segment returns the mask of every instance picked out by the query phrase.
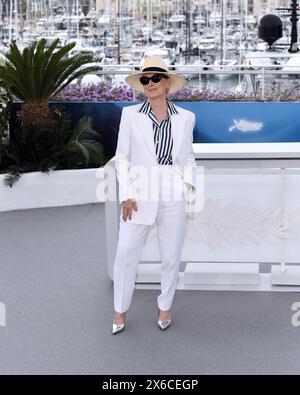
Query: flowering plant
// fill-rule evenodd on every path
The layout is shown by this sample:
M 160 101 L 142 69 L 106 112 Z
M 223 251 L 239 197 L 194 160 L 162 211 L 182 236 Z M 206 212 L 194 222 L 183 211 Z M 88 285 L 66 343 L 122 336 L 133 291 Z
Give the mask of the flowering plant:
M 279 87 L 275 88 L 271 86 L 270 89 L 265 88 L 264 99 L 262 99 L 262 93 L 260 89 L 256 94 L 241 94 L 230 91 L 202 89 L 186 86 L 177 92 L 168 95 L 168 99 L 172 101 L 192 101 L 207 102 L 236 101 L 268 101 L 291 102 L 296 102 L 300 101 L 300 85 L 295 86 L 284 90 Z M 137 92 L 135 96 L 132 88 L 126 84 L 115 86 L 108 82 L 102 82 L 95 84 L 90 84 L 86 86 L 70 85 L 51 99 L 58 101 L 95 102 L 104 102 L 113 101 L 120 102 L 143 101 L 147 98 L 143 93 Z
M 90 84 L 86 86 L 70 85 L 53 98 L 53 100 L 62 101 L 89 101 L 96 102 L 119 101 L 124 102 L 136 100 L 141 101 L 145 100 L 146 97 L 141 93 L 137 93 L 134 99 L 133 90 L 128 85 L 122 84 L 118 86 L 114 86 L 108 82 L 101 82 L 96 84 Z M 168 98 L 173 101 L 232 101 L 251 100 L 250 96 L 243 95 L 225 91 L 213 90 L 203 90 L 191 87 L 183 87 L 180 91 L 168 95 Z
M 53 100 L 58 101 L 98 102 L 117 101 L 133 101 L 134 98 L 132 89 L 126 85 L 122 85 L 114 87 L 111 83 L 105 82 L 99 82 L 101 83 L 94 84 L 92 83 L 86 86 L 72 85 L 68 86 L 57 95 L 52 98 Z

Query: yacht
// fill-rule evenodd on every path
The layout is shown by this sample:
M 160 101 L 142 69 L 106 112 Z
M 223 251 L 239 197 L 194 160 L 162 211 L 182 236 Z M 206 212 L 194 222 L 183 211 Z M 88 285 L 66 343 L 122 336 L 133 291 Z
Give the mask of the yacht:
M 200 53 L 206 55 L 207 53 L 211 53 L 216 51 L 216 39 L 214 35 L 207 35 L 202 37 L 201 37 L 198 42 L 198 46 Z
M 132 49 L 132 55 L 131 62 L 134 64 L 140 64 L 142 60 L 145 56 L 145 53 L 146 49 L 142 47 L 136 47 Z
M 173 15 L 169 18 L 168 22 L 172 24 L 173 23 L 180 23 L 185 22 L 186 18 L 185 15 L 179 14 L 181 15 Z
M 169 67 L 172 63 L 172 61 L 175 59 L 172 59 L 172 50 L 168 48 L 163 48 L 157 47 L 155 48 L 150 48 L 145 50 L 145 54 L 144 55 L 145 57 L 152 56 L 159 56 L 164 59 L 164 60 Z
M 111 22 L 111 18 L 112 19 L 110 15 L 106 14 L 98 18 L 96 24 L 98 27 L 109 26 Z

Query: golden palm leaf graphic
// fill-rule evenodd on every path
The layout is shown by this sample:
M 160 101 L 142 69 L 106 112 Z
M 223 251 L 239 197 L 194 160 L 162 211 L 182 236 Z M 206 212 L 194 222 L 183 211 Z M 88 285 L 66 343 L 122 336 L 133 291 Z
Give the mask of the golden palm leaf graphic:
M 245 245 L 260 245 L 265 242 L 273 244 L 278 244 L 280 239 L 287 239 L 296 238 L 287 232 L 300 226 L 300 207 L 288 213 L 284 213 L 284 209 L 281 207 L 270 208 L 264 209 L 256 207 L 251 207 L 232 201 L 226 204 L 222 204 L 220 199 L 209 198 L 205 200 L 203 210 L 199 213 L 195 213 L 194 218 L 188 221 L 186 237 L 192 240 L 205 242 L 211 249 L 220 248 L 225 244 L 230 244 L 239 243 Z M 156 224 L 153 224 L 147 236 L 146 243 L 156 236 L 157 232 Z

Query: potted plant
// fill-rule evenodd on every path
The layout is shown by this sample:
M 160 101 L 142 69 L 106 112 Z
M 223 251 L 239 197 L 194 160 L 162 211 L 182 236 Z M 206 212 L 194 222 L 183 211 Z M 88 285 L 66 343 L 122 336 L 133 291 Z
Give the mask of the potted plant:
M 98 167 L 105 163 L 103 149 L 96 132 L 92 129 L 92 119 L 88 117 L 82 117 L 74 128 L 69 117 L 59 106 L 50 106 L 49 101 L 51 97 L 57 94 L 71 83 L 74 79 L 79 78 L 88 73 L 97 71 L 98 67 L 89 64 L 93 63 L 92 55 L 83 55 L 67 56 L 77 43 L 70 43 L 58 49 L 59 39 L 54 40 L 48 48 L 46 48 L 46 39 L 41 39 L 40 41 L 31 43 L 21 54 L 15 42 L 10 45 L 10 50 L 5 56 L 5 64 L 0 67 L 0 81 L 7 86 L 14 97 L 22 102 L 20 115 L 14 125 L 14 133 L 1 149 L 0 173 L 6 173 L 4 181 L 5 185 L 12 186 L 22 173 L 38 171 L 45 172 L 52 170 L 86 168 L 87 166 Z

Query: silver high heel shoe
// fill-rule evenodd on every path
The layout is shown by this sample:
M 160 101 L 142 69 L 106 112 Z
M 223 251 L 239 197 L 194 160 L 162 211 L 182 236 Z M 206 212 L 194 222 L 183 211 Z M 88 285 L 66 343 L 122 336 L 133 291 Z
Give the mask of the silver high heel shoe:
M 124 323 L 122 324 L 116 324 L 113 322 L 112 330 L 112 334 L 116 334 L 124 330 L 125 328 L 125 316 L 124 319 Z
M 124 330 L 125 326 L 125 323 L 121 324 L 118 325 L 113 323 L 112 332 L 112 334 L 116 334 Z
M 157 320 L 158 327 L 163 330 L 166 330 L 171 324 L 171 319 L 169 320 Z M 158 317 L 159 315 L 159 309 L 158 311 Z

